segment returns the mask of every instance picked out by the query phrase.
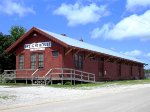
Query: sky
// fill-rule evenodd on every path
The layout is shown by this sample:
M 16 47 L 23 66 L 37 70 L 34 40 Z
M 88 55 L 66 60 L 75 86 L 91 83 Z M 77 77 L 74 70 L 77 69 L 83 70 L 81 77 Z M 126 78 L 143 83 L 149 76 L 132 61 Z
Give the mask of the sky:
M 70 37 L 79 40 L 82 38 L 85 42 L 109 49 L 123 54 L 129 56 L 136 58 L 143 61 L 148 64 L 150 64 L 150 0 L 0 0 L 0 32 L 5 34 L 9 34 L 9 31 L 12 25 L 17 25 L 25 27 L 27 31 L 34 26 L 39 28 L 60 34 L 65 34 Z M 145 69 L 150 68 L 150 66 L 146 66 Z

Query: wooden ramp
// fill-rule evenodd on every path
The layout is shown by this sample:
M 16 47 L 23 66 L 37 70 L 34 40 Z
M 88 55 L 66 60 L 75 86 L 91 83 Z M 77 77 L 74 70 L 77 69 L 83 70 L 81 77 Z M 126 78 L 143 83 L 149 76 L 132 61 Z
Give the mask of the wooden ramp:
M 72 84 L 74 84 L 77 82 L 75 81 L 85 82 L 89 82 L 94 83 L 95 81 L 95 74 L 91 73 L 78 70 L 69 68 L 53 68 L 48 70 L 47 70 L 46 74 L 42 75 L 40 73 L 40 69 L 33 70 L 29 69 L 17 70 L 5 70 L 3 74 L 3 76 L 5 80 L 5 82 L 12 80 L 15 82 L 17 81 L 15 80 L 24 80 L 26 83 L 27 84 L 29 80 L 32 84 L 45 84 L 43 85 L 53 84 L 53 81 L 61 81 L 62 86 L 64 83 L 64 81 L 71 81 Z M 20 71 L 24 71 L 25 72 L 20 72 Z M 23 73 L 21 74 L 18 73 Z

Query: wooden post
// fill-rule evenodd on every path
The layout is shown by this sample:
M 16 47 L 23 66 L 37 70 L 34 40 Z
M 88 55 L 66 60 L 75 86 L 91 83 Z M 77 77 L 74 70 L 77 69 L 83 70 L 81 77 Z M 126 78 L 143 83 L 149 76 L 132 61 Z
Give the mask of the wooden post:
M 75 84 L 75 69 L 74 71 L 74 86 Z
M 45 84 L 46 86 L 46 77 L 44 77 Z
M 83 77 L 83 72 L 81 70 L 81 83 L 82 85 Z
M 31 77 L 32 79 L 31 78 L 32 81 L 32 85 L 33 83 L 33 76 Z
M 81 81 L 83 78 L 83 73 L 81 71 Z
M 39 69 L 37 76 L 37 84 L 39 84 L 39 77 L 40 71 Z
M 73 73 L 71 69 L 71 86 L 72 84 L 72 77 Z
M 2 74 L 0 74 L 1 84 L 2 82 Z
M 63 68 L 62 70 L 62 76 L 61 81 L 62 79 L 62 86 L 63 84 L 63 76 L 64 78 L 63 73 Z
M 94 83 L 95 81 L 95 73 L 94 75 Z
M 51 77 L 50 81 L 51 79 L 51 86 L 53 83 L 53 81 Z
M 16 74 L 16 69 L 15 72 L 15 85 L 16 83 L 16 77 L 17 79 Z
M 26 86 L 27 84 L 27 69 L 26 71 Z

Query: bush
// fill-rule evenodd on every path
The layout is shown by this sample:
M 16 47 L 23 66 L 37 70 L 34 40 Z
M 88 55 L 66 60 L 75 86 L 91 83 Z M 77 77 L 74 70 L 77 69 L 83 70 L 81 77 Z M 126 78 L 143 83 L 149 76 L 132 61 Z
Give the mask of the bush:
M 68 81 L 63 84 L 65 85 L 72 85 L 70 81 Z

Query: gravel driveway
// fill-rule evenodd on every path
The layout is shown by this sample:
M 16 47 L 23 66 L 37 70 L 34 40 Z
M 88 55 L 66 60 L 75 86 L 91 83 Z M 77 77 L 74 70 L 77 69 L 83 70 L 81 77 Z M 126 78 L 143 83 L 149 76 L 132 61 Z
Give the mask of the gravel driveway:
M 141 89 L 146 87 L 150 87 L 150 84 L 137 84 L 139 85 L 125 86 L 118 86 L 112 85 L 105 87 L 88 87 L 72 89 L 70 88 L 64 89 L 66 88 L 56 88 L 44 86 L 38 86 L 20 87 L 4 86 L 0 86 L 0 110 L 6 109 L 8 108 L 32 105 L 34 105 L 42 103 L 52 102 L 67 101 L 77 99 L 88 98 L 96 96 L 100 96 L 113 93 L 117 93 L 124 92 Z

